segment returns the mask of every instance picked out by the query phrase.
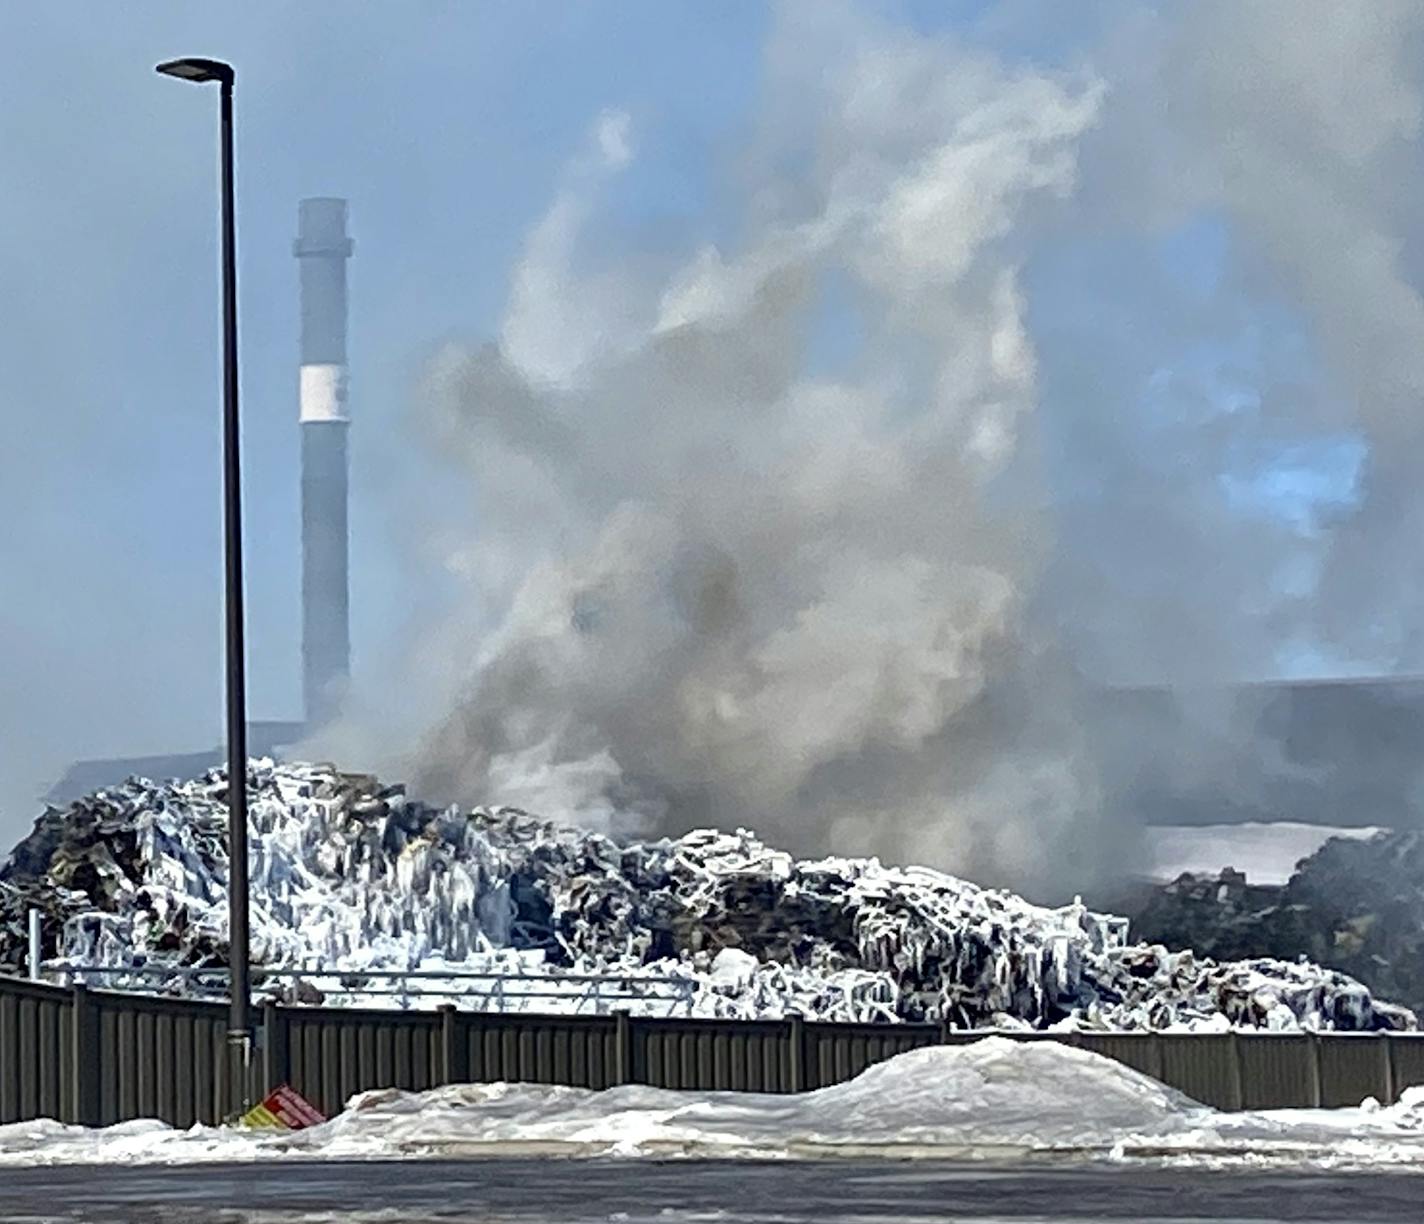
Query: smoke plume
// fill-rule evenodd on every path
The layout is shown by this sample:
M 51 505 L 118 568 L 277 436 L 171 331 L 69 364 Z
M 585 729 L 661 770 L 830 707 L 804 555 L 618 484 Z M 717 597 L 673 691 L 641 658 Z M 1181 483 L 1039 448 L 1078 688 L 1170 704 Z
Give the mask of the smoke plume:
M 1104 89 L 1091 75 L 1020 72 L 964 50 L 888 32 L 821 51 L 841 60 L 799 100 L 809 131 L 783 110 L 790 147 L 760 146 L 749 159 L 739 234 L 639 283 L 583 261 L 583 233 L 600 192 L 631 158 L 628 119 L 601 116 L 553 205 L 529 236 L 498 345 L 442 353 L 421 398 L 426 423 L 467 469 L 477 505 L 469 566 L 477 581 L 508 584 L 504 620 L 482 647 L 468 691 L 429 743 L 417 781 L 427 793 L 519 803 L 624 831 L 741 824 L 800 849 L 873 850 L 890 857 L 986 868 L 1068 850 L 1096 805 L 1056 689 L 1070 679 L 1025 620 L 1025 599 L 1043 569 L 1045 526 L 1017 468 L 1019 435 L 1038 398 L 1020 271 L 1030 234 L 1074 191 L 1078 142 L 1099 116 Z M 795 22 L 769 56 L 794 64 Z
M 415 782 L 430 797 L 518 804 L 628 833 L 740 824 L 799 851 L 867 852 L 1055 895 L 1132 861 L 1141 813 L 1104 800 L 1103 776 L 1122 773 L 1155 731 L 1095 718 L 1090 683 L 1256 678 L 1314 661 L 1397 668 L 1418 648 L 1418 390 L 1424 375 L 1424 307 L 1410 282 L 1405 203 L 1418 198 L 1419 6 L 1207 2 L 1111 20 L 1119 5 L 1089 6 L 1104 33 L 1063 67 L 992 49 L 993 37 L 953 41 L 866 21 L 833 6 L 784 9 L 766 50 L 762 110 L 733 175 L 736 222 L 677 261 L 629 248 L 599 218 L 639 151 L 637 124 L 617 111 L 598 117 L 521 254 L 498 341 L 441 350 L 416 398 L 419 427 L 462 481 L 468 516 L 444 550 L 473 611 L 446 634 L 453 706 L 420 749 Z M 1197 703 L 1158 752 L 1182 776 L 1235 761 L 1238 714 Z M 1301 488 L 1331 464 L 1357 465 L 1328 490 Z M 1300 773 L 1280 752 L 1263 751 L 1267 772 Z

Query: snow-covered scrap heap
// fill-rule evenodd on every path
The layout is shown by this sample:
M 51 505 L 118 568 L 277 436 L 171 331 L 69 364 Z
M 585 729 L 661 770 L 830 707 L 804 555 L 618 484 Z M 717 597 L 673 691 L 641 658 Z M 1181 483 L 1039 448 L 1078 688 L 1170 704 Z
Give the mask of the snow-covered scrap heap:
M 1414 1028 L 1413 1013 L 1378 1002 L 1355 980 L 1311 965 L 1261 961 L 1220 963 L 1127 942 L 1126 922 L 1075 906 L 1049 909 L 924 868 L 886 868 L 874 860 L 798 861 L 745 833 L 694 832 L 678 839 L 625 844 L 508 809 L 437 810 L 407 799 L 400 790 L 326 767 L 263 762 L 251 769 L 251 865 L 254 960 L 262 966 L 340 971 L 356 982 L 363 971 L 509 968 L 549 976 L 570 972 L 679 979 L 693 1014 L 748 1017 L 796 1014 L 840 1020 L 936 1020 L 960 1027 L 1073 1024 L 1126 1029 L 1235 1026 L 1355 1030 Z M 48 915 L 49 955 L 72 966 L 218 966 L 226 962 L 226 777 L 217 770 L 196 781 L 162 784 L 136 780 L 43 815 L 0 872 L 0 965 L 23 963 L 25 910 L 36 905 Z

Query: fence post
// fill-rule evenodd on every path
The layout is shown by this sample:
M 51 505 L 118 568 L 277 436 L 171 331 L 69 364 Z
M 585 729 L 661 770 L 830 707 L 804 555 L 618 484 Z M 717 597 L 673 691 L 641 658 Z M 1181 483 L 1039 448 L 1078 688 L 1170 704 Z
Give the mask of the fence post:
M 1150 1030 L 1146 1039 L 1148 1044 L 1148 1057 L 1147 1062 L 1150 1069 L 1148 1074 L 1160 1082 L 1165 1082 L 1165 1058 L 1163 1034 L 1156 1030 Z
M 77 982 L 72 989 L 70 1058 L 72 1069 L 72 1120 L 76 1125 L 95 1126 L 99 1124 L 100 1059 L 100 1029 L 94 1004 L 85 985 Z
M 615 1051 L 613 1080 L 616 1085 L 632 1083 L 632 1046 L 631 1017 L 629 1011 L 620 1009 L 614 1012 L 615 1026 Z
M 1229 1067 L 1231 1074 L 1231 1103 L 1228 1108 L 1236 1112 L 1244 1109 L 1244 1076 L 1240 1034 L 1234 1028 L 1229 1035 Z
M 29 980 L 39 982 L 42 978 L 42 918 L 40 910 L 32 907 L 28 912 L 28 942 L 27 965 Z
M 442 1075 L 444 1084 L 455 1084 L 468 1082 L 468 1071 L 466 1053 L 466 1044 L 459 1014 L 453 1004 L 444 1004 L 438 1009 L 441 1015 L 442 1029 Z
M 1312 1032 L 1307 1035 L 1307 1040 L 1310 1057 L 1310 1099 L 1312 1107 L 1321 1108 L 1323 1101 L 1323 1095 L 1322 1038 L 1318 1032 Z
M 1381 1104 L 1387 1106 L 1394 1104 L 1396 1091 L 1395 1087 L 1391 1037 L 1388 1032 L 1377 1033 L 1377 1039 L 1382 1048 L 1382 1074 L 1384 1089 L 1384 1094 L 1381 1098 Z
M 288 1031 L 285 1014 L 270 997 L 263 1003 L 263 1073 L 266 1091 L 270 1092 L 287 1083 L 290 1077 Z
M 799 1093 L 806 1091 L 805 1060 L 805 1043 L 804 1018 L 799 1014 L 792 1014 L 789 1018 L 788 1066 L 791 1093 Z

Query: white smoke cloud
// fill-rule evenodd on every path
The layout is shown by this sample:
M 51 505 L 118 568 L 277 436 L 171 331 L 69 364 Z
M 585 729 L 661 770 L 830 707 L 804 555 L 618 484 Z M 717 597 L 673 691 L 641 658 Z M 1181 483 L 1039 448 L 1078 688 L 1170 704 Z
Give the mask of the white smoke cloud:
M 622 168 L 632 160 L 633 154 L 631 117 L 624 111 L 610 110 L 602 114 L 595 129 L 595 138 L 598 150 L 604 164 L 610 168 Z
M 523 572 L 474 560 L 483 600 L 506 600 L 507 613 L 476 661 L 467 695 L 429 744 L 420 781 L 427 792 L 522 802 L 617 828 L 737 822 L 812 848 L 870 842 L 879 850 L 967 866 L 1001 859 L 1023 821 L 1012 855 L 1026 876 L 1046 867 L 1053 841 L 1039 809 L 1051 804 L 1066 834 L 1087 805 L 1066 740 L 1009 693 L 1039 669 L 1022 621 L 1024 595 L 1036 578 L 1030 525 L 1013 505 L 989 509 L 989 488 L 1013 461 L 1020 422 L 1035 406 L 1035 366 L 1018 276 L 1027 232 L 1074 188 L 1076 143 L 1099 115 L 1103 88 L 1091 78 L 1010 71 L 945 43 L 926 47 L 899 34 L 856 25 L 842 74 L 818 78 L 812 99 L 820 157 L 809 174 L 767 174 L 748 184 L 745 226 L 736 246 L 708 246 L 656 283 L 581 276 L 579 234 L 601 186 L 582 154 L 525 248 L 499 347 L 445 355 L 424 403 L 425 418 L 468 463 L 480 534 L 497 555 L 515 538 L 525 546 Z M 807 339 L 832 276 L 848 285 L 865 338 L 844 373 L 811 369 Z M 627 129 L 602 117 L 590 137 L 608 171 L 626 161 Z M 607 336 L 605 301 L 636 298 L 641 331 Z M 1018 725 L 990 731 L 1000 704 L 1013 706 Z M 1033 767 L 1009 765 L 1028 736 Z M 795 15 L 778 38 L 797 38 Z
M 630 115 L 612 109 L 600 115 L 589 136 L 587 145 L 570 166 L 558 198 L 529 236 L 525 254 L 517 267 L 501 334 L 501 346 L 508 361 L 534 383 L 563 384 L 571 380 L 585 361 L 618 345 L 618 339 L 609 326 L 617 314 L 618 281 L 612 277 L 603 277 L 601 293 L 591 284 L 579 284 L 574 265 L 582 230 L 606 180 L 629 164 L 633 156 Z M 600 310 L 592 320 L 586 313 L 589 301 L 603 298 Z
M 1302 768 L 1235 706 L 1199 699 L 1170 725 L 1096 719 L 1082 689 L 1090 680 L 1196 680 L 1267 675 L 1301 657 L 1392 664 L 1409 658 L 1423 624 L 1413 548 L 1424 524 L 1424 499 L 1414 493 L 1424 312 L 1414 287 L 1423 10 L 1416 5 L 1206 1 L 1098 23 L 1105 33 L 1069 71 L 895 28 L 836 5 L 784 8 L 766 49 L 762 110 L 732 182 L 742 206 L 733 233 L 654 275 L 637 251 L 610 250 L 597 222 L 609 183 L 633 158 L 632 122 L 616 111 L 598 117 L 525 244 L 496 346 L 446 348 L 418 396 L 420 427 L 462 475 L 470 513 L 442 536 L 473 612 L 426 641 L 426 653 L 462 675 L 450 711 L 419 752 L 418 785 L 430 795 L 514 803 L 619 830 L 745 824 L 797 849 L 879 853 L 1056 895 L 1132 860 L 1140 814 L 1103 801 L 1101 771 L 1134 772 L 1145 754 L 1174 780 L 1217 778 L 1226 805 L 1265 803 L 1242 765 L 1248 752 L 1284 778 Z M 1286 514 L 1250 501 L 1282 458 L 1344 441 L 1366 448 L 1359 507 L 1300 494 Z M 1185 224 L 1203 220 L 1224 234 L 1220 269 L 1185 277 L 1140 254 Z M 1035 300 L 1035 277 L 1058 258 L 1069 262 L 1048 309 Z M 1093 246 L 1110 234 L 1119 264 Z

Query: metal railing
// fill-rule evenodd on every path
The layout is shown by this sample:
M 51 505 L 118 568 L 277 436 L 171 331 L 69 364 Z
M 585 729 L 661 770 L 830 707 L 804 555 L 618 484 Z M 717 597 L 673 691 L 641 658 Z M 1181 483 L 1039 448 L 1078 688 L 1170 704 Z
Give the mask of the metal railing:
M 486 1005 L 481 1010 L 510 1011 L 512 1004 L 527 1000 L 555 1000 L 572 1004 L 572 1011 L 590 1010 L 597 1014 L 629 1002 L 668 1004 L 668 1014 L 679 1008 L 691 1015 L 697 988 L 695 979 L 664 975 L 596 974 L 573 972 L 524 973 L 454 969 L 396 970 L 371 968 L 349 969 L 322 967 L 253 967 L 251 977 L 255 990 L 268 980 L 310 985 L 329 1003 L 333 997 L 399 999 L 404 1007 L 424 1001 L 478 1001 Z M 39 979 L 61 985 L 109 985 L 133 980 L 166 982 L 177 980 L 199 985 L 192 997 L 225 997 L 229 972 L 226 966 L 110 966 L 76 965 L 61 959 L 41 963 Z M 202 988 L 203 981 L 214 981 L 210 991 Z M 372 981 L 394 985 L 370 985 Z
M 389 998 L 399 1000 L 402 1008 L 424 1001 L 482 1001 L 485 1010 L 506 1011 L 517 1001 L 548 1000 L 572 1003 L 575 1013 L 586 1008 L 597 1013 L 627 1002 L 668 1004 L 670 1014 L 679 1006 L 691 1015 L 698 985 L 693 979 L 666 975 L 594 974 L 562 971 L 529 973 L 451 969 L 401 970 L 380 968 L 272 967 L 252 966 L 249 977 L 255 990 L 268 980 L 287 980 L 312 986 L 327 1000 L 341 999 Z M 28 975 L 30 981 L 63 985 L 130 985 L 134 983 L 184 981 L 198 986 L 188 997 L 211 998 L 227 996 L 228 966 L 133 966 L 77 965 L 61 957 L 45 962 L 41 957 L 41 915 L 37 909 L 29 910 Z M 444 988 L 411 990 L 411 983 L 436 985 Z M 207 990 L 201 983 L 216 980 Z M 393 984 L 371 986 L 370 981 Z

